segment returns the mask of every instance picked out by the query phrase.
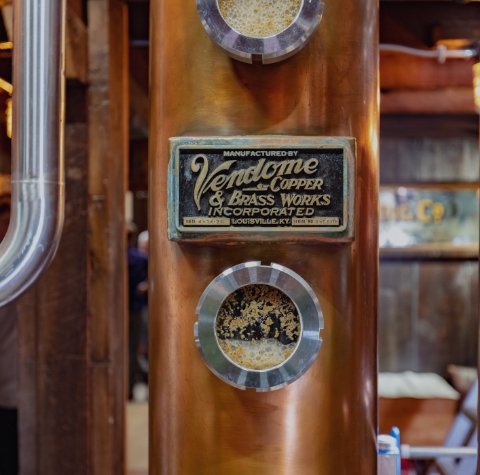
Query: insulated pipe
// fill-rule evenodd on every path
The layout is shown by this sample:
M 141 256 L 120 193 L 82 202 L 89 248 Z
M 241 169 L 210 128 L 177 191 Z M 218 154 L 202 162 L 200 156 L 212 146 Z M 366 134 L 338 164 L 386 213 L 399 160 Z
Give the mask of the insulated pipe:
M 446 46 L 442 45 L 437 46 L 437 48 L 433 50 L 420 49 L 408 47 L 402 45 L 388 44 L 380 44 L 379 48 L 381 52 L 394 52 L 406 54 L 421 57 L 437 59 L 439 63 L 444 63 L 448 59 L 469 59 L 474 58 L 479 53 L 474 49 L 448 50 Z
M 64 204 L 63 126 L 64 120 L 64 88 L 65 0 L 14 0 L 13 97 L 12 178 L 12 208 L 10 225 L 6 236 L 0 247 L 0 306 L 9 303 L 29 288 L 37 279 L 50 263 L 57 249 L 63 224 Z

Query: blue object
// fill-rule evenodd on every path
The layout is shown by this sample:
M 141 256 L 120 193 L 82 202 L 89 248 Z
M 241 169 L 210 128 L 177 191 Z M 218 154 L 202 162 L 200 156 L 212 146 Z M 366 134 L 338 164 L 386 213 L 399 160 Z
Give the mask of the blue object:
M 400 448 L 401 450 L 400 435 L 400 431 L 398 427 L 394 426 L 391 430 L 391 436 L 395 438 L 397 443 L 397 446 L 399 450 L 399 455 L 397 465 L 397 471 L 398 475 L 401 475 L 401 455 Z
M 391 431 L 391 435 L 382 434 L 378 436 L 378 474 L 381 475 L 401 475 L 401 466 L 400 443 L 400 430 L 395 426 Z

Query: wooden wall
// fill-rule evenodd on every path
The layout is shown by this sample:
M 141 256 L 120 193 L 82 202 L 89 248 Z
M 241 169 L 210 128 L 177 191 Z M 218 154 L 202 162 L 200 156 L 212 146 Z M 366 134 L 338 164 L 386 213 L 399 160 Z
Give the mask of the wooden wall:
M 479 175 L 478 144 L 479 120 L 474 107 L 472 80 L 472 60 L 449 60 L 442 64 L 434 59 L 385 52 L 380 55 L 381 119 L 380 162 L 380 184 L 478 183 Z M 477 366 L 478 306 L 478 260 L 380 260 L 379 316 L 379 363 L 381 371 L 399 371 L 403 370 L 430 371 L 445 374 L 446 365 L 452 363 Z M 480 4 L 472 2 L 410 1 L 385 1 L 380 1 L 380 42 L 426 49 L 434 47 L 438 40 L 477 41 L 480 24 Z
M 398 371 L 411 370 L 421 372 L 435 372 L 443 375 L 448 364 L 476 366 L 477 355 L 478 299 L 478 263 L 471 261 L 380 261 L 379 317 L 379 361 L 380 371 Z
M 65 223 L 59 248 L 53 262 L 47 272 L 30 292 L 19 299 L 19 409 L 20 465 L 21 475 L 54 474 L 88 474 L 90 465 L 88 431 L 91 423 L 89 395 L 90 391 L 89 332 L 87 289 L 86 285 L 88 248 L 87 208 L 87 172 L 88 168 L 87 127 L 84 122 L 66 123 L 65 133 L 66 197 Z M 70 453 L 65 456 L 66 447 Z
M 381 184 L 442 183 L 477 183 L 479 173 L 478 144 L 478 139 L 461 137 L 433 138 L 426 137 L 388 138 L 381 138 L 380 153 L 381 158 L 380 175 Z
M 380 260 L 379 317 L 379 361 L 380 371 L 432 371 L 444 375 L 447 364 L 477 366 L 478 316 L 478 261 L 468 260 Z M 385 117 L 380 146 L 380 170 L 381 184 L 444 183 L 478 183 L 479 176 L 478 139 L 478 116 L 456 121 L 454 116 L 437 116 L 435 129 L 424 116 L 424 127 L 420 117 L 403 116 L 399 118 Z M 410 128 L 406 124 L 410 121 L 416 124 Z
M 52 264 L 33 289 L 20 298 L 19 351 L 19 407 L 20 475 L 120 475 L 125 472 L 126 329 L 126 264 L 125 199 L 128 153 L 128 50 L 127 6 L 119 0 L 88 0 L 88 2 L 72 2 L 78 13 L 87 14 L 88 25 L 78 16 L 88 34 L 88 70 L 84 73 L 88 80 L 82 83 L 82 77 L 67 83 L 65 142 L 65 223 L 59 248 Z

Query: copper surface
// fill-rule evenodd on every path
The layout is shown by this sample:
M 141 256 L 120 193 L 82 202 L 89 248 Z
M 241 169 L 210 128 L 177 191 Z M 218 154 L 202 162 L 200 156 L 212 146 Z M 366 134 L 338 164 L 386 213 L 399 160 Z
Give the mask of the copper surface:
M 150 474 L 155 475 L 340 475 L 372 475 L 376 473 L 377 393 L 376 389 L 377 235 L 377 145 L 378 141 L 377 36 L 377 1 L 340 0 L 326 3 L 323 21 L 309 44 L 301 52 L 286 61 L 272 65 L 243 64 L 229 58 L 211 42 L 198 19 L 194 0 L 152 0 L 150 200 L 151 261 L 150 330 L 150 408 Z M 181 244 L 167 241 L 167 188 L 168 138 L 181 135 L 271 134 L 354 136 L 357 140 L 357 162 L 354 242 L 335 246 L 276 243 L 255 243 L 231 245 Z M 196 303 L 211 280 L 229 266 L 254 260 L 283 264 L 298 273 L 311 285 L 320 300 L 325 320 L 321 353 L 305 375 L 288 387 L 269 394 L 233 389 L 211 373 L 198 354 L 193 336 Z

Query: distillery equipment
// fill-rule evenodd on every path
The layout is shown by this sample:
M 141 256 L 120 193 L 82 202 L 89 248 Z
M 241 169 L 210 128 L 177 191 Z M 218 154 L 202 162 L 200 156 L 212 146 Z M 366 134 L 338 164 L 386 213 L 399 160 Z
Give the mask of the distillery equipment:
M 31 286 L 49 265 L 57 249 L 63 225 L 64 207 L 64 161 L 63 140 L 65 89 L 64 69 L 65 65 L 65 22 L 66 2 L 62 0 L 50 0 L 34 3 L 24 0 L 13 2 L 15 20 L 13 35 L 15 45 L 13 65 L 13 85 L 16 92 L 13 96 L 13 128 L 15 132 L 12 137 L 12 212 L 8 232 L 0 247 L 0 305 L 4 305 L 14 300 Z
M 276 264 L 262 266 L 260 262 L 251 262 L 228 269 L 210 283 L 200 300 L 197 309 L 199 320 L 194 327 L 197 346 L 207 366 L 221 379 L 232 386 L 241 389 L 254 388 L 259 392 L 279 389 L 293 382 L 304 374 L 316 358 L 321 344 L 320 331 L 323 326 L 323 319 L 317 298 L 307 283 L 292 271 Z
M 378 87 L 377 1 L 340 0 L 152 0 L 150 200 L 151 259 L 150 276 L 151 377 L 150 472 L 155 475 L 286 474 L 400 474 L 400 458 L 475 458 L 476 447 L 401 447 L 399 430 L 377 437 L 376 344 L 377 301 Z M 64 211 L 63 127 L 64 113 L 65 0 L 34 2 L 14 1 L 16 23 L 14 30 L 14 116 L 12 191 L 12 223 L 0 250 L 0 305 L 11 302 L 35 282 L 53 258 L 60 238 Z M 448 52 L 440 48 L 423 56 L 474 57 L 476 51 Z M 384 49 L 414 53 L 410 48 L 384 45 Z
M 152 0 L 151 5 L 150 239 L 150 470 L 153 475 L 288 474 L 374 474 L 377 469 L 376 317 L 377 283 L 377 152 L 378 148 L 377 27 L 377 2 L 346 0 L 322 3 L 316 0 L 261 1 L 237 0 Z
M 264 64 L 277 62 L 283 60 L 299 51 L 311 37 L 320 22 L 324 4 L 318 0 L 288 0 L 281 2 L 246 2 L 226 0 L 198 0 L 197 5 L 199 16 L 205 29 L 212 40 L 228 54 L 232 57 L 243 62 L 252 63 L 254 59 L 259 60 Z

